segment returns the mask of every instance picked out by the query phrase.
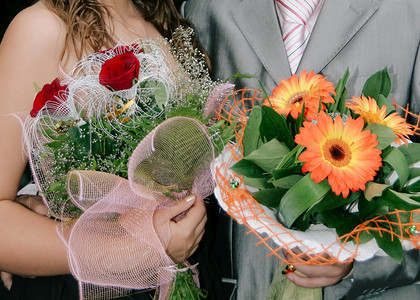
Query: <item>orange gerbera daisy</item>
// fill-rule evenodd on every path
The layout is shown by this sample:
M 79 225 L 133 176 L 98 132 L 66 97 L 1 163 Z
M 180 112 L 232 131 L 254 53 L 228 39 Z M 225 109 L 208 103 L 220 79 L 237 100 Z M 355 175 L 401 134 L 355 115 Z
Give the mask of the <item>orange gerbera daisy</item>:
M 335 95 L 335 90 L 333 84 L 330 82 L 326 81 L 326 77 L 318 74 L 316 76 L 312 70 L 307 75 L 306 70 L 303 70 L 299 77 L 295 74 L 287 80 L 282 79 L 280 84 L 271 92 L 274 94 L 264 101 L 263 105 L 272 106 L 278 113 L 287 115 L 291 114 L 293 118 L 297 118 L 302 111 L 303 104 L 305 104 L 305 117 L 309 120 L 315 118 L 318 112 L 320 99 L 322 103 L 334 103 L 334 99 L 332 98 L 331 94 Z M 325 109 L 324 105 L 321 109 Z
M 368 97 L 363 96 L 361 97 L 353 97 L 351 101 L 346 104 L 347 107 L 352 110 L 363 118 L 367 124 L 376 123 L 390 127 L 397 136 L 395 142 L 401 145 L 401 140 L 407 144 L 408 136 L 413 134 L 412 130 L 409 124 L 406 123 L 405 119 L 399 116 L 397 112 L 393 112 L 387 116 L 386 113 L 386 107 L 384 104 L 380 109 L 375 99 Z
M 302 169 L 303 172 L 311 172 L 311 177 L 314 182 L 319 183 L 327 177 L 334 193 L 338 195 L 342 194 L 345 199 L 348 196 L 350 191 L 364 190 L 366 183 L 373 180 L 376 173 L 382 164 L 380 155 L 381 151 L 375 147 L 378 143 L 375 135 L 368 130 L 363 130 L 364 124 L 362 117 L 356 119 L 348 118 L 344 126 L 341 116 L 337 116 L 334 122 L 331 117 L 324 112 L 320 112 L 316 124 L 312 122 L 304 122 L 300 132 L 295 138 L 295 142 L 307 148 L 298 158 L 305 163 Z

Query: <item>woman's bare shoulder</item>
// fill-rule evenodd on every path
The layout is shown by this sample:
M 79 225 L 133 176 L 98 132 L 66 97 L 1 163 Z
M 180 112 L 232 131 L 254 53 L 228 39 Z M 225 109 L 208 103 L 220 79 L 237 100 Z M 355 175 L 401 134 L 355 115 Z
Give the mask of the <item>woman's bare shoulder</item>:
M 9 107 L 2 107 L 9 112 L 20 110 L 29 110 L 32 103 L 34 91 L 33 84 L 35 81 L 39 87 L 51 81 L 57 76 L 58 68 L 65 42 L 65 27 L 63 22 L 40 2 L 39 2 L 22 11 L 15 17 L 9 26 L 0 45 L 0 101 L 3 103 L 10 103 Z M 9 99 L 19 99 L 19 101 L 9 101 Z
M 25 42 L 25 44 L 30 43 L 32 47 L 38 45 L 41 46 L 53 42 L 56 44 L 65 40 L 66 29 L 63 21 L 46 7 L 42 2 L 37 2 L 37 3 L 23 10 L 13 19 L 8 28 L 1 43 L 1 45 L 16 42 Z

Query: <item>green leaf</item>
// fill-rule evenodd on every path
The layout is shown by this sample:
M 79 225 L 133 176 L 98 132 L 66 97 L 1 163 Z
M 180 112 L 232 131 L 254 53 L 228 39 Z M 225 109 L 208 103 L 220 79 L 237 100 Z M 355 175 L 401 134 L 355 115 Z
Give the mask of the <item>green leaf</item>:
M 375 100 L 379 99 L 379 95 L 381 94 L 386 98 L 387 98 L 390 92 L 391 88 L 391 81 L 386 67 L 383 70 L 379 71 L 368 78 L 363 88 L 362 93 L 364 96 L 374 98 Z
M 297 165 L 298 166 L 293 166 L 289 168 L 283 168 L 272 171 L 271 174 L 273 178 L 272 180 L 276 180 L 284 177 L 289 176 L 293 174 L 301 174 L 301 166 Z
M 281 199 L 286 192 L 286 191 L 287 190 L 274 188 L 275 189 L 269 189 L 261 190 L 252 194 L 255 200 L 256 200 L 261 204 L 271 208 L 277 208 L 279 205 Z
M 352 231 L 360 222 L 358 218 L 351 214 L 345 211 L 341 208 L 335 208 L 335 209 L 324 211 L 321 214 L 327 227 L 336 229 L 337 234 L 339 237 Z
M 395 259 L 398 263 L 401 263 L 403 259 L 404 253 L 400 240 L 395 236 L 393 236 L 389 233 L 385 231 L 381 231 L 381 233 L 374 231 L 372 232 L 379 247 L 386 253 L 391 257 Z
M 263 190 L 264 189 L 274 188 L 274 186 L 270 183 L 268 181 L 269 177 L 267 175 L 266 177 L 254 178 L 247 177 L 243 177 L 244 181 L 244 184 L 248 186 Z
M 345 108 L 345 104 L 347 95 L 347 91 L 346 86 L 350 73 L 349 74 L 349 69 L 347 68 L 344 75 L 343 76 L 338 82 L 336 86 L 335 91 L 336 95 L 332 97 L 335 99 L 335 103 L 327 105 L 329 113 L 330 112 L 335 112 L 337 111 L 341 113 L 344 113 Z
M 130 136 L 131 136 L 132 139 L 129 140 L 132 140 L 134 142 L 140 143 L 141 141 L 145 136 L 146 135 L 140 135 L 136 132 L 133 132 L 127 131 L 124 133 L 126 133 Z
M 402 145 L 399 147 L 398 148 L 403 154 L 406 159 L 408 164 L 411 165 L 419 161 L 420 161 L 420 143 L 409 143 L 407 146 L 403 145 Z
M 59 141 L 55 141 L 53 142 L 45 143 L 44 145 L 49 147 L 53 149 L 60 149 L 63 145 L 63 143 Z
M 417 177 L 415 177 L 408 181 L 406 185 L 404 187 L 403 192 L 411 193 L 415 193 L 420 191 L 420 178 L 420 174 L 418 174 L 419 176 Z M 420 171 L 419 169 L 416 170 Z
M 386 111 L 386 115 L 387 115 L 392 112 L 396 111 L 394 106 L 391 103 L 384 95 L 380 94 L 378 99 L 376 99 L 377 105 L 381 108 L 385 105 L 387 109 Z
M 389 146 L 397 137 L 393 131 L 393 130 L 386 126 L 380 124 L 374 123 L 372 123 L 368 125 L 367 124 L 366 129 L 371 131 L 372 134 L 376 134 L 377 136 L 378 146 L 377 144 L 376 148 L 382 150 Z
M 382 216 L 386 214 L 390 211 L 388 203 L 380 198 L 379 199 L 375 198 L 369 201 L 364 197 L 362 195 L 359 199 L 358 203 L 358 207 L 360 218 L 363 220 L 368 220 L 374 217 L 378 216 Z
M 252 178 L 262 178 L 266 172 L 260 167 L 251 161 L 243 159 L 241 160 L 231 167 L 231 170 L 238 174 L 239 175 L 241 175 Z
M 276 139 L 272 139 L 272 140 L 264 144 L 243 158 L 245 160 L 251 161 L 260 167 L 267 172 L 273 171 L 290 151 L 290 150 L 285 144 L 281 143 Z
M 130 140 L 122 136 L 121 138 L 126 144 L 134 149 L 138 146 L 138 142 Z
M 260 130 L 259 130 L 262 118 L 262 112 L 260 106 L 255 106 L 252 110 L 249 116 L 247 124 L 245 128 L 243 140 L 242 142 L 243 146 L 243 152 L 244 156 L 246 156 L 256 149 L 262 142 L 260 134 Z
M 291 228 L 292 229 L 298 230 L 301 231 L 306 231 L 310 226 L 312 221 L 313 223 L 314 221 L 314 220 L 309 218 L 305 218 L 305 215 L 301 214 L 303 215 L 299 216 L 293 224 Z
M 289 129 L 284 116 L 279 114 L 272 108 L 268 106 L 263 105 L 261 108 L 262 118 L 260 128 L 260 135 L 266 138 L 267 142 L 275 138 L 281 142 L 285 143 L 289 149 L 293 148 L 295 144 L 294 142 L 294 138 Z
M 352 192 L 348 197 L 344 199 L 341 195 L 337 196 L 336 194 L 331 191 L 323 198 L 323 200 L 322 201 L 318 203 L 311 209 L 311 213 L 316 212 L 321 212 L 326 211 L 340 207 L 344 207 L 353 202 L 354 202 L 358 200 L 360 196 L 360 192 Z
M 166 104 L 167 100 L 167 94 L 165 85 L 161 82 L 157 81 L 148 81 L 144 83 L 144 88 L 147 88 L 154 89 L 154 94 L 157 107 L 162 110 Z
M 62 192 L 66 191 L 64 182 L 62 181 L 57 181 L 49 185 L 48 190 L 51 192 Z
M 371 232 L 363 231 L 359 234 L 359 240 L 360 244 L 366 243 L 373 239 L 374 237 L 374 236 Z
M 404 155 L 399 149 L 400 148 L 395 148 L 393 147 L 389 153 L 384 157 L 383 158 L 383 162 L 385 162 L 392 166 L 393 169 L 397 172 L 399 185 L 401 188 L 407 182 L 409 174 L 408 164 L 406 159 Z
M 288 189 L 294 186 L 298 181 L 302 179 L 303 176 L 301 175 L 291 175 L 286 177 L 285 177 L 275 180 L 271 181 L 271 182 L 275 187 L 284 189 Z
M 167 118 L 170 118 L 176 116 L 181 116 L 194 118 L 199 119 L 202 115 L 202 113 L 196 108 L 198 107 L 179 107 L 181 108 L 177 108 L 171 111 L 167 114 Z
M 420 208 L 420 202 L 416 200 L 411 198 L 412 196 L 413 195 L 409 194 L 397 192 L 391 189 L 387 189 L 380 201 L 387 203 L 389 206 L 391 211 L 392 210 L 397 209 L 402 210 L 406 210 L 408 211 Z
M 225 80 L 225 82 L 228 82 L 232 80 L 230 79 L 243 78 L 252 78 L 256 76 L 254 75 L 248 75 L 240 73 L 235 73 L 237 74 L 232 75 Z
M 310 177 L 310 173 L 305 176 L 299 182 L 286 192 L 281 201 L 279 207 L 281 213 L 285 220 L 286 226 L 290 227 L 299 216 L 315 204 L 321 201 L 325 196 L 331 189 L 331 188 L 327 181 L 325 180 L 319 183 L 315 183 Z
M 40 90 L 41 92 L 41 88 L 34 82 L 33 81 L 33 85 L 36 92 L 37 94 Z
M 419 177 L 420 177 L 420 168 L 413 167 L 409 169 L 409 180 Z

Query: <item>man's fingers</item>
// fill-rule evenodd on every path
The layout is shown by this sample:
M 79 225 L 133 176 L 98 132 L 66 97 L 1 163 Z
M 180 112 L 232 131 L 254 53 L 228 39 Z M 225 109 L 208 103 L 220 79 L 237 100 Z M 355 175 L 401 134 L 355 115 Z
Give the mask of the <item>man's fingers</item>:
M 298 249 L 295 248 L 291 249 L 283 249 L 283 253 L 286 259 L 299 271 L 290 277 L 295 279 L 293 282 L 300 286 L 309 287 L 317 287 L 335 284 L 348 274 L 352 270 L 353 263 L 349 261 L 343 262 L 335 262 L 331 264 L 324 264 L 327 262 L 333 262 L 330 254 L 326 252 L 319 254 L 311 254 L 309 255 L 304 253 Z
M 308 261 L 312 261 L 316 260 L 316 261 L 325 263 L 330 261 L 334 258 L 327 252 L 326 251 L 320 254 L 310 253 L 312 254 L 303 253 L 299 248 L 295 247 L 296 248 L 288 249 L 282 249 L 283 253 L 283 254 L 288 261 L 293 261 L 293 260 L 297 262 Z
M 305 275 L 309 277 L 336 277 L 340 275 L 341 273 L 341 269 L 336 267 L 335 265 L 318 265 L 320 266 L 314 265 L 294 265 L 295 268 L 299 271 Z
M 287 277 L 290 281 L 299 286 L 309 288 L 314 288 L 323 287 L 335 284 L 339 279 L 331 277 L 304 277 L 299 275 L 294 272 L 287 273 Z

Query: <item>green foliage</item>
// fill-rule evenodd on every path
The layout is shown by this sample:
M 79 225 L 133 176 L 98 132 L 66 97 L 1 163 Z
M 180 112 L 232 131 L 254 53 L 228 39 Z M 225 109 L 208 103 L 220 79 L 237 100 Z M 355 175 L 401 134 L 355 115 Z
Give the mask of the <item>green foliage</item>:
M 170 296 L 171 294 L 171 300 L 194 300 L 207 299 L 208 295 L 207 291 L 204 290 L 197 287 L 193 279 L 193 273 L 190 269 L 186 269 L 185 263 L 178 264 L 178 268 L 184 271 L 178 271 L 175 278 L 171 284 L 169 291 Z
M 387 98 L 390 92 L 391 88 L 391 82 L 390 77 L 388 73 L 387 68 L 382 69 L 384 70 L 379 71 L 371 76 L 369 77 L 364 86 L 362 91 L 362 95 L 373 98 L 378 101 L 380 95 L 382 95 L 386 98 Z

